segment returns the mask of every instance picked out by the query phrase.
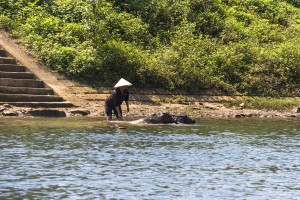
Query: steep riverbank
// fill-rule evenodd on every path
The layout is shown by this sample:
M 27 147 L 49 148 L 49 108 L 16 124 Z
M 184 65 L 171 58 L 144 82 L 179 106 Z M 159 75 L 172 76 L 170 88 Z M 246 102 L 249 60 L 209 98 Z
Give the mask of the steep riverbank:
M 0 44 L 9 54 L 17 59 L 20 63 L 24 65 L 41 80 L 56 91 L 55 92 L 66 100 L 74 104 L 75 108 L 40 108 L 18 107 L 13 106 L 8 103 L 0 106 L 0 115 L 7 116 L 18 116 L 22 117 L 31 116 L 54 116 L 58 117 L 82 115 L 87 116 L 105 116 L 104 111 L 104 99 L 111 93 L 111 88 L 94 88 L 69 80 L 65 77 L 50 71 L 48 67 L 38 62 L 26 49 L 11 38 L 4 32 L 0 32 Z M 168 112 L 174 114 L 186 114 L 192 117 L 200 118 L 201 117 L 210 117 L 235 118 L 246 117 L 281 118 L 291 118 L 300 119 L 300 112 L 299 105 L 292 108 L 286 111 L 280 111 L 251 109 L 247 109 L 242 106 L 234 107 L 226 107 L 221 103 L 215 103 L 229 97 L 215 96 L 206 93 L 195 95 L 173 94 L 167 91 L 156 89 L 146 89 L 134 87 L 130 89 L 132 90 L 131 101 L 131 111 L 125 114 L 126 119 L 143 117 L 158 112 Z M 178 100 L 182 103 L 172 103 L 174 99 Z M 296 99 L 300 102 L 299 98 Z

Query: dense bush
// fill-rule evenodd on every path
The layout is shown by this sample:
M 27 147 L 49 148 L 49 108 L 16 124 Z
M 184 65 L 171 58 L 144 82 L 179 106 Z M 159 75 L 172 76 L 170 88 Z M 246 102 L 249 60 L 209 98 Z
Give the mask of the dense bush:
M 144 84 L 172 89 L 184 89 L 197 92 L 202 88 L 214 88 L 229 93 L 239 92 L 247 94 L 281 96 L 286 95 L 300 95 L 300 6 L 299 1 L 291 0 L 180 0 L 69 0 L 11 0 L 0 2 L 0 27 L 10 32 L 12 36 L 19 38 L 38 58 L 52 68 L 73 78 L 91 83 L 110 84 L 123 77 L 139 85 Z

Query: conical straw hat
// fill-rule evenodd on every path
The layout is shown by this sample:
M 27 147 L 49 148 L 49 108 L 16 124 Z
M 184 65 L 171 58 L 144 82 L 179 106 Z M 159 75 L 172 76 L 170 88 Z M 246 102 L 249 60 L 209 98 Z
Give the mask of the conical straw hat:
M 124 86 L 132 86 L 132 84 L 126 80 L 122 78 L 121 78 L 114 87 L 115 88 L 121 87 Z

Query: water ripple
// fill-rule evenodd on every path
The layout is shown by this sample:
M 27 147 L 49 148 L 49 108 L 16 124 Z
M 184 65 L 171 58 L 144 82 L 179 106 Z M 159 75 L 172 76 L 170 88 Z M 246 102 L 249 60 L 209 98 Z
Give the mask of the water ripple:
M 264 121 L 264 126 L 260 126 L 258 122 L 247 121 L 205 120 L 197 126 L 176 127 L 130 126 L 125 129 L 119 129 L 113 126 L 97 126 L 95 122 L 84 121 L 82 127 L 61 125 L 41 126 L 31 125 L 26 121 L 19 126 L 3 126 L 0 130 L 0 189 L 1 197 L 5 199 L 297 199 L 300 195 L 300 158 L 300 144 L 299 124 L 293 122 L 282 122 L 280 127 L 277 122 Z M 260 132 L 256 127 L 264 127 Z

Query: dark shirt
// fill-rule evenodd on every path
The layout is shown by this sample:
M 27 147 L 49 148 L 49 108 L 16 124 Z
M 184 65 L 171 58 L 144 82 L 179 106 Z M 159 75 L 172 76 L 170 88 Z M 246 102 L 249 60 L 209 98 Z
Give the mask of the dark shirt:
M 116 88 L 108 98 L 107 96 L 106 103 L 107 105 L 111 107 L 115 107 L 120 106 L 123 102 L 124 101 L 128 101 L 129 99 L 129 92 L 126 88 L 123 92 L 123 96 L 121 91 L 118 87 L 117 90 Z

